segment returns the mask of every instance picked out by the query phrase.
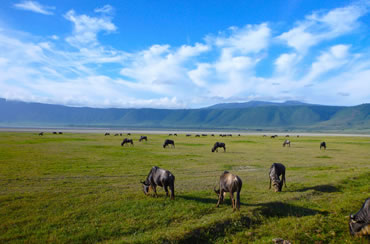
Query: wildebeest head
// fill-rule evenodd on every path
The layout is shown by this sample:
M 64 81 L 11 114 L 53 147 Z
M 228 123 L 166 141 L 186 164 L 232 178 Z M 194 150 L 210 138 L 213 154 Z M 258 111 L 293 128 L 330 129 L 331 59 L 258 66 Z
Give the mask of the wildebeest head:
M 279 179 L 274 179 L 272 183 L 273 187 L 274 187 L 274 191 L 277 192 L 281 192 L 283 184 L 283 182 Z
M 357 213 L 353 215 L 351 213 L 349 221 L 349 226 L 350 234 L 353 236 L 370 236 L 370 198 L 367 198 L 364 203 L 362 207 Z
M 219 196 L 220 192 L 220 189 L 217 190 L 215 186 L 214 189 L 214 190 L 217 196 Z M 221 197 L 221 201 L 222 203 L 226 194 L 226 192 L 224 192 L 224 193 Z
M 145 195 L 149 194 L 149 191 L 151 187 L 150 188 L 150 184 L 143 181 L 141 181 L 141 182 L 143 186 L 143 191 Z

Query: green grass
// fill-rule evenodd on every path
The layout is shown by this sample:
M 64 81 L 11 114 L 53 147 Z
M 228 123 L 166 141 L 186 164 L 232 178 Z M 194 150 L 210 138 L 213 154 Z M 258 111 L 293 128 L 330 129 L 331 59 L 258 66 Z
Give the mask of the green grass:
M 1 132 L 0 137 L 0 242 L 19 242 L 38 243 L 53 242 L 72 243 L 81 242 L 136 243 L 187 242 L 199 242 L 270 243 L 273 238 L 280 237 L 298 243 L 360 243 L 364 241 L 349 236 L 346 216 L 357 211 L 370 193 L 370 139 L 361 137 L 318 137 L 290 138 L 293 145 L 289 148 L 282 148 L 283 138 L 274 139 L 260 136 L 222 137 L 174 137 L 176 148 L 163 149 L 162 144 L 167 135 L 148 135 L 148 142 L 138 142 L 139 134 L 132 135 L 134 146 L 120 147 L 122 137 L 106 136 L 99 134 L 71 134 L 38 136 L 34 133 L 13 133 Z M 176 198 L 173 202 L 166 198 L 163 189 L 158 189 L 159 197 L 145 196 L 142 191 L 140 180 L 144 180 L 150 169 L 154 164 L 169 170 L 175 175 Z M 220 175 L 225 169 L 240 176 L 243 181 L 241 196 L 241 210 L 233 213 L 228 195 L 223 205 L 216 209 L 217 196 L 212 190 L 217 184 Z M 269 180 L 268 175 L 269 168 L 273 162 L 282 162 L 286 167 L 287 186 L 280 194 L 268 189 Z M 215 141 L 226 142 L 227 152 L 210 152 Z M 319 150 L 320 141 L 326 141 L 329 150 Z

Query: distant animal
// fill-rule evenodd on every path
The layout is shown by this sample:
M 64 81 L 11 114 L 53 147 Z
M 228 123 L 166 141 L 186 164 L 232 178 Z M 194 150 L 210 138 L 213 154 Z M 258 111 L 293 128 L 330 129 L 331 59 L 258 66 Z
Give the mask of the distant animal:
M 285 187 L 288 187 L 286 186 L 285 171 L 285 167 L 283 164 L 279 163 L 273 163 L 271 167 L 269 172 L 270 184 L 269 189 L 271 189 L 271 182 L 272 182 L 275 192 L 279 192 L 282 190 L 283 184 L 284 183 L 285 183 Z M 282 177 L 280 180 L 280 175 L 282 175 Z
M 218 195 L 218 199 L 217 206 L 218 207 L 220 203 L 222 203 L 227 192 L 231 193 L 230 194 L 232 205 L 233 210 L 238 209 L 239 211 L 240 207 L 240 193 L 242 186 L 242 181 L 239 176 L 232 174 L 227 171 L 224 171 L 222 175 L 220 177 L 219 188 L 217 191 L 215 186 L 214 190 L 217 195 Z M 234 192 L 236 192 L 236 201 L 234 198 Z
M 212 134 L 210 135 L 213 137 L 216 135 Z
M 350 215 L 349 226 L 350 234 L 353 236 L 370 236 L 370 197 L 366 199 L 361 208 L 356 214 L 352 215 L 353 214 Z
M 167 136 L 172 136 L 174 134 L 170 134 Z
M 195 137 L 200 137 L 200 135 L 198 134 L 196 134 Z
M 140 181 L 143 185 L 143 190 L 146 195 L 148 195 L 151 188 L 154 192 L 156 197 L 157 197 L 156 187 L 158 186 L 163 187 L 166 193 L 166 197 L 168 197 L 169 193 L 168 192 L 168 187 L 170 188 L 171 194 L 170 199 L 174 199 L 175 197 L 175 191 L 174 187 L 175 177 L 170 171 L 154 166 L 150 171 L 145 181 Z
M 58 132 L 58 134 L 63 134 L 63 132 Z
M 140 143 L 142 140 L 143 140 L 147 141 L 147 136 L 141 136 L 139 140 Z
M 277 136 L 273 135 L 272 134 L 271 138 L 275 138 Z
M 286 137 L 291 137 L 288 135 L 286 135 Z
M 57 134 L 57 132 L 53 132 L 52 134 Z
M 218 152 L 218 148 L 223 148 L 225 153 L 226 149 L 225 143 L 221 142 L 216 142 L 213 147 L 212 150 L 212 152 L 216 152 L 214 151 Z
M 241 136 L 239 133 L 238 136 Z
M 323 149 L 326 150 L 326 142 L 321 142 L 320 145 L 320 151 L 321 149 L 321 148 L 325 148 Z
M 115 136 L 119 136 L 119 134 L 117 133 L 115 134 L 113 135 Z
M 118 133 L 120 134 L 121 137 L 122 135 L 122 133 Z
M 110 135 L 111 134 L 106 132 L 105 135 L 106 136 Z
M 133 145 L 133 140 L 131 139 L 126 138 L 122 141 L 121 146 L 124 146 L 124 144 L 128 143 L 126 144 L 130 143 L 133 147 L 134 143 Z
M 190 137 L 192 135 L 190 134 L 186 134 L 187 137 Z
M 41 132 L 37 135 L 42 136 L 43 136 L 43 132 Z
M 207 136 L 207 134 L 202 134 L 202 136 Z
M 128 136 L 132 135 L 130 134 L 132 133 L 127 133 Z
M 169 139 L 167 139 L 164 141 L 163 148 L 166 148 L 168 145 L 172 145 L 172 147 L 175 147 L 174 141 Z
M 177 133 L 174 133 L 174 136 L 177 136 Z
M 284 148 L 287 144 L 290 148 L 291 143 L 290 140 L 285 140 L 283 144 L 283 146 Z
M 297 137 L 300 137 L 298 134 Z

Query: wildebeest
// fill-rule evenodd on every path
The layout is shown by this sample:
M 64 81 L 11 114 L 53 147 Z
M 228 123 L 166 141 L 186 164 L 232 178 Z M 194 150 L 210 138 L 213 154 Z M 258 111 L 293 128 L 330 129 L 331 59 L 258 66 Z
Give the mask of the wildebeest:
M 273 184 L 273 186 L 275 190 L 275 192 L 279 192 L 282 190 L 283 184 L 284 183 L 285 183 L 285 187 L 288 187 L 286 186 L 285 171 L 285 167 L 283 164 L 279 163 L 273 163 L 271 167 L 270 168 L 269 174 L 270 182 L 269 189 L 271 189 L 271 181 Z M 282 175 L 282 177 L 280 180 L 280 175 Z
M 207 134 L 202 134 L 202 136 L 207 136 Z
M 126 138 L 122 141 L 121 146 L 122 146 L 127 143 L 130 143 L 133 147 L 134 143 L 133 145 L 133 140 L 131 139 Z
M 43 136 L 43 132 L 41 132 L 37 135 L 42 136 Z
M 320 145 L 320 151 L 323 146 L 324 150 L 326 150 L 326 142 L 321 142 Z
M 117 133 L 115 134 L 113 135 L 115 136 L 119 136 L 119 134 Z
M 210 135 L 213 137 L 216 135 L 212 134 Z
M 195 137 L 200 137 L 200 135 L 198 134 L 196 134 Z
M 142 140 L 143 140 L 147 141 L 147 136 L 141 136 L 139 140 L 140 143 Z
M 105 135 L 106 136 L 110 135 L 110 133 L 106 132 Z
M 289 141 L 291 140 L 285 140 L 283 144 L 283 148 L 284 147 L 287 145 L 290 147 L 291 142 Z
M 218 152 L 218 148 L 223 148 L 225 153 L 226 149 L 225 143 L 221 142 L 216 142 L 213 147 L 212 150 L 213 153 L 214 151 Z
M 57 132 L 52 132 L 52 134 L 57 134 Z
M 156 197 L 157 197 L 156 186 L 158 186 L 163 187 L 166 193 L 167 198 L 168 196 L 168 187 L 170 188 L 171 192 L 171 197 L 169 198 L 173 199 L 175 198 L 174 187 L 175 177 L 170 171 L 154 166 L 149 173 L 145 181 L 140 181 L 143 185 L 143 190 L 146 195 L 149 193 L 150 187 L 154 192 Z
M 284 136 L 287 137 L 289 137 L 289 135 Z
M 177 136 L 177 133 L 174 133 L 174 136 Z
M 222 203 L 226 194 L 226 192 L 229 192 L 231 197 L 232 207 L 235 211 L 236 207 L 239 211 L 240 205 L 240 193 L 242 186 L 242 181 L 239 176 L 232 174 L 227 171 L 224 171 L 222 175 L 220 177 L 219 188 L 217 191 L 215 186 L 214 190 L 218 196 L 217 208 L 221 202 Z M 236 200 L 235 202 L 234 196 L 234 192 L 236 192 Z
M 277 136 L 273 135 L 272 134 L 271 138 L 275 138 Z
M 187 137 L 190 137 L 192 135 L 190 134 L 186 134 Z
M 353 236 L 361 236 L 370 235 L 370 197 L 365 200 L 365 201 L 360 210 L 354 215 L 350 215 L 349 225 L 350 233 Z
M 163 148 L 164 148 L 168 146 L 169 145 L 173 145 L 171 146 L 175 147 L 174 141 L 169 139 L 167 139 L 164 141 Z

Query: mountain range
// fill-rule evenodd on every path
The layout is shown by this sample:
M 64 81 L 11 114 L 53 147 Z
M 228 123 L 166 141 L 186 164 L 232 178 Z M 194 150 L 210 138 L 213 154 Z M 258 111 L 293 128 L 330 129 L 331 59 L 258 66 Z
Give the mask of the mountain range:
M 199 109 L 153 109 L 147 108 L 135 109 L 72 107 L 57 105 L 6 100 L 0 98 L 0 126 L 5 127 L 89 127 L 167 129 L 200 129 L 205 130 L 220 129 L 228 129 L 262 131 L 274 130 L 281 131 L 333 131 L 370 132 L 370 104 L 364 104 L 356 106 L 333 106 L 308 104 L 295 101 L 289 101 L 282 103 L 255 101 L 244 103 L 225 103 Z

